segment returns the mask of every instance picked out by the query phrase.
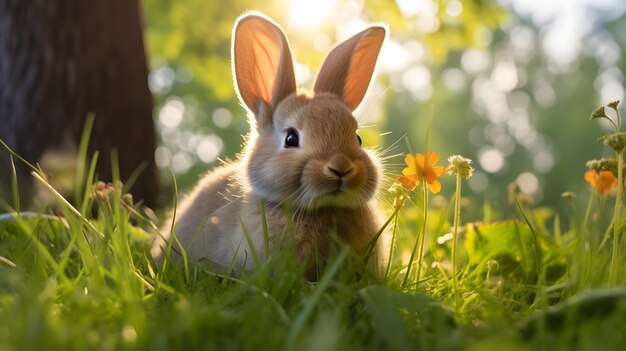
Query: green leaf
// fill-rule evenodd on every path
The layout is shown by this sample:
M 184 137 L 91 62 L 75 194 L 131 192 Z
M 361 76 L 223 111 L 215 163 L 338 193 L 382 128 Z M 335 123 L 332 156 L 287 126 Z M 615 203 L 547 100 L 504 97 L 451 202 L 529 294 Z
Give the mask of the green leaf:
M 64 220 L 59 217 L 49 215 L 45 215 L 33 212 L 23 212 L 18 216 L 12 213 L 8 213 L 0 214 L 0 238 L 3 243 L 5 240 L 9 239 L 8 236 L 19 234 L 29 234 L 41 230 L 45 230 L 45 232 L 50 234 L 50 239 L 53 239 L 55 233 L 59 233 L 64 226 Z M 30 233 L 25 233 L 26 230 Z
M 469 265 L 481 271 L 487 272 L 487 262 L 494 259 L 497 263 L 498 271 L 490 273 L 509 277 L 531 283 L 535 283 L 536 275 L 536 262 L 534 254 L 534 244 L 533 233 L 527 225 L 518 221 L 505 221 L 489 224 L 474 223 L 467 226 L 466 239 L 464 244 L 468 257 Z M 564 273 L 566 260 L 550 236 L 538 234 L 539 246 L 543 254 L 541 256 L 542 266 L 546 271 L 546 279 L 551 280 L 557 279 Z
M 592 321 L 596 318 L 605 319 L 610 315 L 614 313 L 624 313 L 626 304 L 626 288 L 622 287 L 617 287 L 613 288 L 602 288 L 577 294 L 558 304 L 545 310 L 539 311 L 522 323 L 521 331 L 527 336 L 533 333 L 542 324 L 553 330 L 561 329 L 567 327 L 567 325 L 579 325 L 586 321 Z
M 440 302 L 426 295 L 415 293 L 405 293 L 397 291 L 391 291 L 382 286 L 369 286 L 359 292 L 360 297 L 364 300 L 376 333 L 389 345 L 389 349 L 411 350 L 415 342 L 411 336 L 415 334 L 410 323 L 406 320 L 407 316 L 417 316 L 424 325 L 433 326 L 452 323 L 448 315 L 441 306 Z

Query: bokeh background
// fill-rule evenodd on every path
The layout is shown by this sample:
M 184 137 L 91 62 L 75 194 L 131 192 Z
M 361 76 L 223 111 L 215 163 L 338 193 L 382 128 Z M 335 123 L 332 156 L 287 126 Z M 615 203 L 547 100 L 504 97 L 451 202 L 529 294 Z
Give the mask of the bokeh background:
M 403 154 L 409 151 L 422 152 L 426 149 L 440 151 L 443 163 L 449 155 L 461 154 L 474 160 L 476 171 L 464 192 L 479 208 L 484 201 L 498 207 L 506 205 L 508 184 L 515 181 L 522 190 L 534 196 L 536 204 L 557 208 L 565 206 L 560 193 L 570 191 L 586 197 L 587 189 L 583 179 L 586 161 L 609 153 L 596 139 L 610 126 L 587 118 L 596 107 L 624 97 L 624 84 L 626 37 L 626 2 L 619 0 L 395 0 L 289 0 L 267 1 L 144 0 L 143 4 L 150 69 L 149 86 L 156 98 L 154 116 L 160 143 L 154 154 L 164 183 L 172 185 L 171 168 L 182 191 L 193 185 L 203 172 L 217 165 L 220 159 L 233 159 L 239 151 L 248 127 L 244 110 L 237 101 L 232 81 L 230 61 L 230 36 L 235 18 L 248 10 L 261 10 L 282 25 L 291 43 L 298 83 L 304 88 L 310 87 L 323 57 L 335 42 L 346 39 L 373 21 L 389 24 L 391 35 L 380 55 L 377 79 L 365 104 L 358 113 L 364 145 L 382 148 L 388 157 L 389 175 L 400 172 Z M 443 196 L 453 195 L 452 178 L 444 181 Z

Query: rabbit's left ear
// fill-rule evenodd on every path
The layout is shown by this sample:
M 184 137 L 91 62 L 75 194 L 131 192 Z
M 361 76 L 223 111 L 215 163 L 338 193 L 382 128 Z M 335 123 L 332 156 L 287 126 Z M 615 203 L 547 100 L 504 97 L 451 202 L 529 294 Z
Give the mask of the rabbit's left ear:
M 258 117 L 262 101 L 273 109 L 283 99 L 296 91 L 296 84 L 292 58 L 287 40 L 282 30 L 269 19 L 258 13 L 252 13 L 240 17 L 235 26 L 232 43 L 233 65 L 233 71 L 237 89 L 240 98 L 254 115 Z
M 325 59 L 314 86 L 314 93 L 330 92 L 338 95 L 353 112 L 357 108 L 363 99 L 369 87 L 379 52 L 386 37 L 387 29 L 382 26 L 371 26 L 333 48 Z

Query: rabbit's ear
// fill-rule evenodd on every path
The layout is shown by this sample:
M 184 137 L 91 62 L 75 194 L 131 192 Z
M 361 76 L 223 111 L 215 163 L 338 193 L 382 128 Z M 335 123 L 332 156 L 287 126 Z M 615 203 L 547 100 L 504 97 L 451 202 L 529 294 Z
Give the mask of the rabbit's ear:
M 248 14 L 240 17 L 236 23 L 232 39 L 233 73 L 235 78 L 236 86 L 240 99 L 256 116 L 261 109 L 260 100 L 274 109 L 282 99 L 296 91 L 296 85 L 292 59 L 288 43 L 283 31 L 275 24 L 268 19 L 258 14 Z
M 325 59 L 314 86 L 314 93 L 330 92 L 338 95 L 348 106 L 353 111 L 357 108 L 363 99 L 369 87 L 380 49 L 386 37 L 386 28 L 382 26 L 371 26 L 333 48 Z

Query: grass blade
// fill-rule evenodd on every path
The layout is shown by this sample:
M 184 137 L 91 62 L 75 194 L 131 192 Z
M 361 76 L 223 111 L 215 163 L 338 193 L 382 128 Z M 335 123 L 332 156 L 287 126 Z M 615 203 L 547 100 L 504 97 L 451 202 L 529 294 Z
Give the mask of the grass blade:
M 541 282 L 542 278 L 541 271 L 541 255 L 536 233 L 527 216 L 515 192 L 512 192 L 513 196 L 515 200 L 517 207 L 525 221 L 530 230 L 532 234 L 534 251 L 534 255 L 536 267 L 536 272 L 538 281 Z
M 95 117 L 93 113 L 89 113 L 86 118 L 79 145 L 76 166 L 76 180 L 74 197 L 74 201 L 80 201 L 81 195 L 85 191 L 84 187 L 87 187 L 92 182 L 85 182 L 85 168 L 87 161 L 88 146 L 94 123 Z M 83 202 L 76 202 L 77 207 L 82 208 Z M 84 197 L 82 201 L 85 201 Z
M 264 237 L 264 241 L 265 259 L 267 260 L 269 257 L 270 252 L 269 239 L 269 235 L 267 221 L 265 207 L 264 202 L 265 201 L 261 200 L 259 202 L 260 212 L 262 224 L 262 228 Z
M 86 226 L 93 232 L 102 238 L 104 238 L 104 234 L 101 232 L 75 208 L 55 189 L 50 185 L 48 181 L 43 178 L 38 172 L 31 172 L 32 175 L 43 185 L 73 214 Z
M 20 200 L 18 183 L 17 174 L 16 168 L 14 162 L 13 155 L 9 155 L 10 157 L 10 161 L 12 169 L 12 176 L 11 181 L 13 201 L 14 210 L 16 211 L 19 216 L 20 212 Z
M 307 300 L 304 306 L 296 318 L 291 329 L 286 342 L 286 349 L 293 349 L 296 340 L 305 323 L 310 316 L 323 294 L 330 285 L 331 282 L 348 256 L 349 250 L 348 248 L 343 248 L 333 263 L 324 274 Z

